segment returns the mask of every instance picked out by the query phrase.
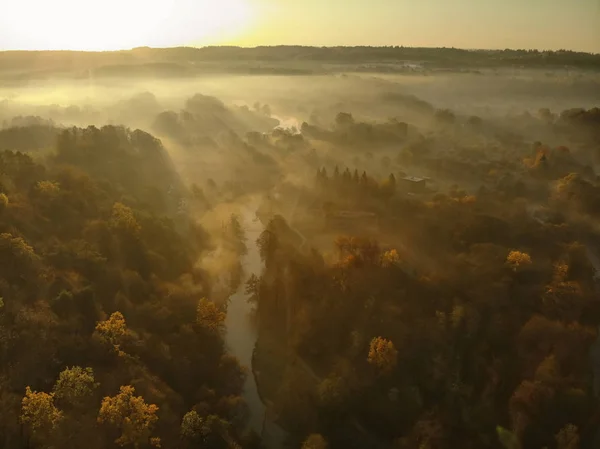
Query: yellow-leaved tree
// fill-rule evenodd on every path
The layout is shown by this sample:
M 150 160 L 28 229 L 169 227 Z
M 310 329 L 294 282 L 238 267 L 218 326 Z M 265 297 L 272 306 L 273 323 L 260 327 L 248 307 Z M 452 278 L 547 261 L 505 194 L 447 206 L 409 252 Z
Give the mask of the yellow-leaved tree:
M 125 231 L 135 235 L 139 232 L 141 228 L 131 208 L 119 202 L 118 202 L 113 205 L 112 214 L 110 221 L 111 227 Z
M 398 353 L 392 341 L 386 339 L 381 337 L 376 337 L 371 340 L 367 361 L 374 366 L 383 374 L 389 374 L 396 366 Z
M 147 404 L 141 396 L 134 396 L 135 390 L 133 386 L 121 386 L 118 394 L 112 397 L 105 397 L 102 402 L 98 417 L 98 422 L 111 424 L 120 430 L 121 434 L 114 442 L 121 446 L 133 445 L 136 449 L 142 444 L 148 442 L 153 428 L 158 419 L 157 415 L 158 407 L 153 404 Z M 157 444 L 155 438 L 153 444 Z
M 43 440 L 49 439 L 52 432 L 59 424 L 63 416 L 60 410 L 57 409 L 54 403 L 54 394 L 34 391 L 28 386 L 22 400 L 21 417 L 21 421 L 31 432 L 36 439 Z
M 197 307 L 197 312 L 196 321 L 198 325 L 210 332 L 219 333 L 223 328 L 226 315 L 213 301 L 203 298 L 199 300 Z
M 117 311 L 111 314 L 111 316 L 106 320 L 98 322 L 95 329 L 98 336 L 101 340 L 113 346 L 116 351 L 120 353 L 120 345 L 127 332 L 126 322 L 122 313 Z
M 318 434 L 310 434 L 303 443 L 301 449 L 328 449 L 328 443 L 322 435 Z
M 530 255 L 524 252 L 513 250 L 507 255 L 506 263 L 515 271 L 521 267 L 527 266 L 532 264 L 532 261 Z

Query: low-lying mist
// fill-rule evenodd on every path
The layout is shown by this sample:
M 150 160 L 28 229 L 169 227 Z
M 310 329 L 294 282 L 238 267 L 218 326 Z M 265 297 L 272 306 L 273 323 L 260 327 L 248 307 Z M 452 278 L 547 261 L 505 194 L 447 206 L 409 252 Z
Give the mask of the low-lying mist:
M 238 447 L 243 449 L 301 447 L 302 441 L 330 442 L 330 449 L 498 447 L 500 438 L 522 439 L 522 447 L 554 447 L 554 436 L 582 429 L 582 438 L 593 441 L 597 422 L 587 419 L 596 408 L 587 356 L 600 321 L 598 288 L 600 228 L 600 75 L 588 70 L 507 68 L 455 71 L 422 71 L 418 63 L 403 73 L 385 73 L 364 63 L 363 71 L 318 71 L 313 74 L 208 74 L 191 77 L 97 76 L 26 78 L 0 88 L 0 346 L 8 368 L 0 374 L 1 409 L 25 418 L 4 431 L 22 441 L 25 427 L 42 447 L 80 447 L 94 435 L 92 448 L 111 447 L 116 436 L 97 425 L 130 422 L 109 414 L 111 400 L 137 404 L 149 423 L 122 441 L 137 447 Z M 38 428 L 29 405 L 41 402 L 50 417 Z M 73 377 L 86 377 L 81 398 L 63 385 Z M 549 417 L 543 410 L 573 410 L 570 416 Z M 132 397 L 134 386 L 148 402 Z M 248 312 L 256 319 L 245 328 Z

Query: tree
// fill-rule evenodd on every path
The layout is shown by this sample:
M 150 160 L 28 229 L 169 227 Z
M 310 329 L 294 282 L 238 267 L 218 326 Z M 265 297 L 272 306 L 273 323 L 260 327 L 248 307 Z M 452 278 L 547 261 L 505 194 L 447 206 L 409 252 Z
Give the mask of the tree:
M 147 404 L 141 396 L 134 396 L 135 389 L 131 386 L 121 386 L 118 394 L 112 397 L 105 397 L 102 402 L 98 417 L 98 422 L 111 424 L 119 429 L 121 434 L 114 442 L 121 446 L 132 445 L 136 448 L 144 442 L 148 441 L 154 425 L 158 419 L 156 415 L 158 408 L 155 404 Z
M 515 271 L 519 268 L 524 266 L 531 265 L 532 261 L 530 255 L 524 252 L 513 250 L 508 255 L 506 259 L 506 263 Z
M 392 341 L 390 341 L 381 337 L 376 337 L 371 340 L 367 361 L 372 365 L 379 369 L 381 373 L 388 374 L 396 367 L 398 353 Z
M 279 241 L 277 235 L 273 230 L 269 229 L 269 225 L 260 235 L 256 241 L 262 261 L 264 262 L 266 267 L 269 268 L 274 260 L 276 253 L 279 248 Z
M 334 181 L 338 182 L 340 179 L 340 171 L 338 166 L 336 165 L 334 169 L 333 177 Z
M 26 389 L 25 395 L 22 400 L 21 417 L 21 421 L 29 427 L 33 434 L 41 438 L 48 437 L 50 433 L 58 426 L 63 416 L 61 411 L 57 409 L 54 403 L 54 393 L 50 393 L 32 391 L 29 385 Z
M 60 185 L 56 182 L 50 181 L 44 180 L 46 181 L 39 181 L 36 185 L 36 189 L 42 196 L 50 198 L 56 197 L 60 191 Z
M 336 115 L 335 121 L 337 126 L 340 127 L 345 127 L 353 125 L 355 122 L 353 117 L 351 113 L 341 112 Z
M 191 440 L 198 439 L 201 437 L 203 430 L 203 421 L 199 414 L 195 410 L 191 410 L 184 415 L 182 421 L 181 425 L 180 430 L 181 435 L 186 439 Z
M 98 322 L 95 329 L 97 333 L 103 341 L 112 345 L 116 351 L 120 351 L 120 345 L 127 332 L 126 324 L 124 316 L 119 311 L 112 313 L 108 320 Z
M 201 297 L 198 303 L 196 317 L 196 323 L 203 328 L 208 330 L 209 332 L 216 333 L 220 332 L 223 328 L 226 315 L 223 311 L 220 310 L 214 302 Z
M 439 123 L 444 124 L 454 124 L 455 120 L 455 116 L 453 112 L 451 110 L 447 109 L 440 109 L 435 112 L 435 118 Z
M 29 243 L 21 237 L 16 237 L 9 233 L 2 233 L 0 236 L 0 271 L 5 279 L 10 280 L 11 283 L 17 283 L 24 279 L 35 278 L 38 273 L 40 258 Z
M 381 263 L 383 267 L 388 267 L 393 266 L 399 263 L 400 262 L 400 258 L 398 253 L 396 249 L 392 249 L 383 253 L 381 257 Z
M 521 445 L 519 440 L 517 436 L 512 432 L 500 426 L 496 426 L 496 430 L 498 438 L 504 449 L 521 449 Z
M 568 424 L 560 430 L 555 437 L 557 444 L 557 449 L 579 449 L 580 443 L 580 439 L 579 435 L 578 428 L 572 424 Z
M 318 434 L 310 434 L 303 443 L 301 449 L 328 449 L 328 443 L 322 435 Z
M 552 395 L 553 390 L 539 381 L 534 381 L 524 380 L 519 385 L 514 392 L 510 399 L 509 406 L 509 411 L 514 432 L 521 437 L 530 424 L 537 419 L 540 412 L 544 409 Z
M 346 382 L 348 380 L 336 375 L 332 375 L 322 381 L 317 387 L 317 396 L 319 404 L 324 407 L 331 408 L 339 408 L 344 402 L 348 393 L 348 388 Z
M 118 202 L 113 205 L 112 211 L 112 215 L 110 223 L 113 228 L 125 231 L 131 233 L 135 235 L 139 232 L 141 228 L 133 213 L 132 209 L 125 205 L 119 202 Z
M 53 393 L 57 400 L 73 406 L 80 405 L 83 400 L 90 396 L 98 385 L 95 381 L 92 368 L 83 368 L 75 366 L 71 368 L 67 368 L 60 373 L 59 377 L 54 386 Z
M 244 230 L 240 222 L 239 217 L 235 214 L 231 214 L 230 221 L 228 229 L 233 243 L 239 255 L 243 255 L 247 254 L 246 238 Z
M 187 413 L 183 417 L 180 429 L 181 436 L 189 443 L 195 445 L 202 444 L 202 447 L 213 448 L 228 448 L 226 439 L 229 440 L 229 427 L 228 423 L 216 415 L 210 415 L 205 418 L 201 417 L 194 409 Z

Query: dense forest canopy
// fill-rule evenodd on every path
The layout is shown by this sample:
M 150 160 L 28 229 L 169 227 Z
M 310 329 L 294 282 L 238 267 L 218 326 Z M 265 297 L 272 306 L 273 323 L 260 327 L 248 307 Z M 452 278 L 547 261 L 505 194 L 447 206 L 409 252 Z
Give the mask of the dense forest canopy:
M 2 88 L 8 94 L 0 104 L 0 440 L 7 449 L 81 447 L 252 449 L 592 449 L 600 445 L 600 226 L 600 110 L 598 106 L 598 56 L 571 52 L 473 51 L 452 49 L 259 47 L 255 48 L 143 49 L 111 53 L 2 53 L 0 58 L 27 79 L 35 62 L 51 71 L 79 72 L 87 84 L 62 84 L 56 93 L 42 83 Z M 449 77 L 343 73 L 320 78 L 288 76 L 202 78 L 173 82 L 136 72 L 134 85 L 120 72 L 125 65 L 182 64 L 216 61 L 260 61 L 291 66 L 309 61 L 325 64 L 419 61 L 430 67 L 525 67 L 524 71 L 465 74 Z M 114 84 L 95 83 L 95 69 L 118 76 Z
M 371 67 L 372 71 L 390 71 L 384 64 L 418 64 L 430 69 L 466 69 L 511 67 L 552 68 L 570 67 L 597 71 L 600 67 L 600 55 L 566 50 L 551 51 L 522 49 L 518 50 L 468 50 L 453 48 L 419 48 L 397 46 L 379 47 L 335 47 L 267 46 L 251 48 L 217 46 L 219 47 L 139 48 L 124 51 L 97 52 L 57 51 L 53 52 L 15 51 L 0 52 L 0 70 L 1 77 L 17 81 L 21 78 L 44 77 L 50 74 L 79 78 L 86 77 L 91 73 L 98 77 L 133 76 L 189 77 L 206 72 L 238 72 L 251 74 L 269 73 L 289 75 L 327 71 L 321 64 L 341 64 L 348 65 L 383 64 Z M 214 62 L 225 65 L 214 66 Z

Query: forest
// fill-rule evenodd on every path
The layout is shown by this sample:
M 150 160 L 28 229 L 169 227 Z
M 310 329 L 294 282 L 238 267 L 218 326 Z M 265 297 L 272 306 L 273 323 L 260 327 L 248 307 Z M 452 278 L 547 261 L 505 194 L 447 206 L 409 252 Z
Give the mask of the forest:
M 6 449 L 46 448 L 367 449 L 591 449 L 600 447 L 600 121 L 597 56 L 566 52 L 470 52 L 446 49 L 255 49 L 285 60 L 319 58 L 370 61 L 368 55 L 447 59 L 465 68 L 499 59 L 529 65 L 516 73 L 437 75 L 418 79 L 400 75 L 346 73 L 315 79 L 279 74 L 170 80 L 122 77 L 113 83 L 13 85 L 0 88 L 0 439 Z M 164 50 L 166 59 L 188 52 L 216 58 L 241 49 Z M 576 71 L 546 76 L 550 61 L 576 65 Z M 18 58 L 27 73 L 27 56 L 6 52 L 0 58 Z M 81 61 L 118 56 L 79 54 Z M 162 51 L 136 48 L 134 54 Z
M 129 50 L 93 53 L 70 51 L 18 51 L 0 52 L 0 78 L 15 83 L 51 78 L 84 79 L 91 75 L 95 78 L 144 77 L 162 77 L 166 78 L 193 77 L 209 73 L 257 75 L 263 74 L 284 75 L 301 75 L 331 73 L 366 72 L 393 73 L 408 72 L 450 71 L 463 72 L 525 67 L 538 69 L 559 70 L 567 68 L 597 72 L 600 68 L 600 55 L 565 50 L 551 51 L 525 50 L 467 50 L 455 48 L 419 48 L 395 46 L 381 47 L 315 47 L 282 45 L 247 48 L 231 46 L 158 48 L 141 47 Z

